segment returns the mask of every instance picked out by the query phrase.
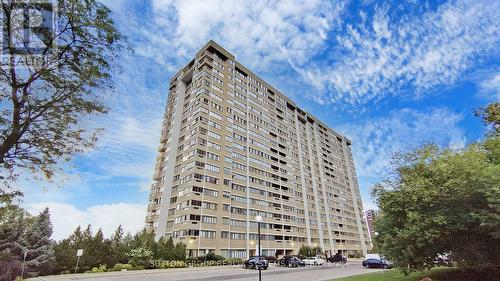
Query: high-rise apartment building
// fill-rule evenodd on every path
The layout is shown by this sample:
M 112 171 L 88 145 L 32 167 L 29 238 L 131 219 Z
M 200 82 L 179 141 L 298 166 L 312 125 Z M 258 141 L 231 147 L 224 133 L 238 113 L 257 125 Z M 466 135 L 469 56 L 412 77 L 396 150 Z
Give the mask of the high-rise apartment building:
M 365 213 L 368 230 L 369 234 L 370 234 L 370 238 L 373 238 L 374 236 L 374 232 L 373 223 L 376 218 L 380 213 L 380 211 L 378 210 L 370 209 L 365 212 Z
M 147 227 L 155 232 L 157 238 L 167 236 L 185 242 L 190 257 L 212 252 L 228 257 L 246 258 L 257 253 L 257 215 L 262 216 L 261 228 L 262 254 L 268 256 L 296 254 L 302 245 L 319 246 L 329 254 L 339 251 L 351 254 L 366 254 L 369 242 L 355 170 L 351 153 L 350 140 L 331 129 L 236 61 L 234 56 L 211 40 L 197 53 L 195 58 L 171 79 L 159 150 L 146 218 Z

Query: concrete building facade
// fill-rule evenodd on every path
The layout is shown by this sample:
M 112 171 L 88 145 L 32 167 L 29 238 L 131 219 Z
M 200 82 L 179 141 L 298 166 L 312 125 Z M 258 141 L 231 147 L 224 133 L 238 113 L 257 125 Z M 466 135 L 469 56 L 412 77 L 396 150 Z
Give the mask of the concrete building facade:
M 147 211 L 146 226 L 155 232 L 157 238 L 164 236 L 186 243 L 189 256 L 200 256 L 212 251 L 225 257 L 246 258 L 257 253 L 257 215 L 262 216 L 261 229 L 262 255 L 275 256 L 297 254 L 301 245 L 319 246 L 329 254 L 339 251 L 351 254 L 366 254 L 369 241 L 351 150 L 351 141 L 328 127 L 312 115 L 302 110 L 291 100 L 235 60 L 234 56 L 211 40 L 196 55 L 194 59 L 171 79 L 159 149 Z
M 368 231 L 369 235 L 370 235 L 370 239 L 373 239 L 375 235 L 373 225 L 374 220 L 377 218 L 380 213 L 380 211 L 378 210 L 370 209 L 365 212 L 365 213 Z

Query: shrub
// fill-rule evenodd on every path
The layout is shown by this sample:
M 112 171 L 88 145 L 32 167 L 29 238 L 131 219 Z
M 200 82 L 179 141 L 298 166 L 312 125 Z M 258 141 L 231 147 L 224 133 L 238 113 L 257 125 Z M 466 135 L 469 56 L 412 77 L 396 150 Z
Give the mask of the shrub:
M 198 260 L 201 261 L 221 261 L 225 259 L 225 258 L 221 256 L 211 252 L 203 256 L 198 257 Z
M 143 266 L 137 265 L 133 265 L 131 269 L 132 270 L 143 270 L 146 268 Z
M 313 247 L 305 245 L 302 245 L 300 249 L 299 250 L 299 254 L 298 256 L 303 259 L 303 258 L 312 257 L 319 255 L 323 252 L 322 251 L 321 247 Z
M 133 265 L 131 264 L 126 264 L 118 263 L 114 265 L 112 269 L 114 270 L 112 271 L 120 271 L 124 269 L 127 270 L 133 270 Z
M 106 272 L 107 270 L 106 265 L 101 265 L 98 267 L 94 267 L 89 271 L 87 272 L 93 273 Z
M 129 263 L 133 265 L 134 266 L 139 266 L 144 268 L 148 268 L 151 264 L 153 257 L 152 251 L 148 250 L 144 248 L 140 247 L 141 248 L 132 249 L 128 254 L 129 259 Z
M 159 261 L 159 266 L 157 267 L 161 269 L 176 268 L 183 268 L 188 267 L 187 263 L 184 261 Z

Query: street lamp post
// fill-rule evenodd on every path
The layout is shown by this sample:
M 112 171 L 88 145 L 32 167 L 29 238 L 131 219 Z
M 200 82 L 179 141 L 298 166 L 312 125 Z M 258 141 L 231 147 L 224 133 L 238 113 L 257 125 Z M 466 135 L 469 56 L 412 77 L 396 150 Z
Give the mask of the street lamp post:
M 260 263 L 261 259 L 261 247 L 260 222 L 262 221 L 262 217 L 259 215 L 255 217 L 258 224 L 258 261 L 259 281 L 261 281 L 261 267 Z

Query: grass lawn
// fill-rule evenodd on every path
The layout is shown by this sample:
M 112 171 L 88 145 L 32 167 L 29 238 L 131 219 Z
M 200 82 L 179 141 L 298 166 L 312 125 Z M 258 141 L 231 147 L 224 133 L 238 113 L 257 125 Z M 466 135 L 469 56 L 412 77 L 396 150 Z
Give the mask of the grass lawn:
M 334 279 L 336 281 L 418 281 L 426 277 L 430 278 L 434 281 L 481 281 L 498 280 L 498 269 L 488 270 L 481 269 L 477 270 L 473 269 L 465 270 L 461 270 L 457 268 L 442 267 L 438 267 L 422 272 L 416 272 L 406 276 L 399 271 L 395 269 L 372 273 L 365 274 L 342 278 Z

